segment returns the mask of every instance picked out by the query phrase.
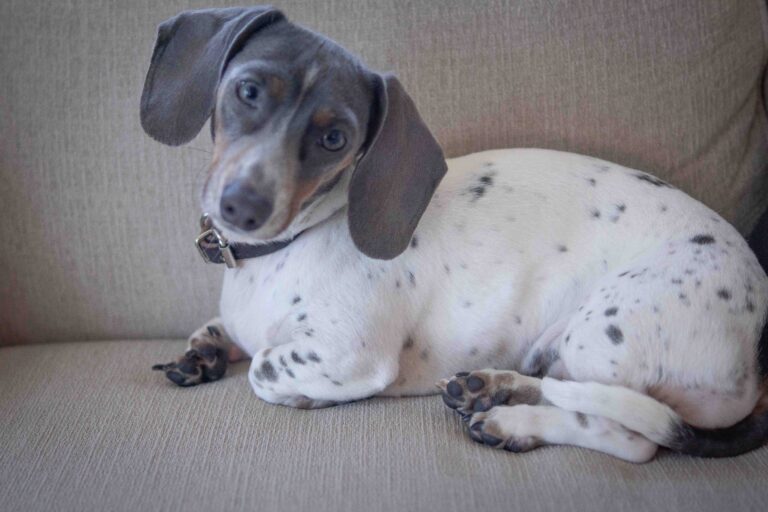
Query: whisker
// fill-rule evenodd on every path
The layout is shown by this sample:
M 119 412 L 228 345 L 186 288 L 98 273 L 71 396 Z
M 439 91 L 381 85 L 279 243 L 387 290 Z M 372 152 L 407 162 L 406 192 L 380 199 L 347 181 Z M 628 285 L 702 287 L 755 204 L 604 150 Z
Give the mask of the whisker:
M 210 155 L 214 154 L 212 152 L 202 148 L 199 148 L 191 146 L 187 146 L 182 149 L 190 149 L 205 153 L 209 155 Z

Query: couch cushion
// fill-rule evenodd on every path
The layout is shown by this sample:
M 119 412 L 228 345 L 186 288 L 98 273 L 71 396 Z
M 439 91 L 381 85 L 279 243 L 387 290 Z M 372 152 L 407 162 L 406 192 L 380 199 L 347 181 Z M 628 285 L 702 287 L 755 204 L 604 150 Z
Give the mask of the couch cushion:
M 557 511 L 682 510 L 713 511 L 762 509 L 768 498 L 768 447 L 734 459 L 704 460 L 664 452 L 647 465 L 632 465 L 595 452 L 571 447 L 547 447 L 519 456 L 474 444 L 462 432 L 459 419 L 436 396 L 408 399 L 373 399 L 323 410 L 303 411 L 262 403 L 251 393 L 246 377 L 247 363 L 237 365 L 223 381 L 194 388 L 178 389 L 148 367 L 178 355 L 185 345 L 176 341 L 127 341 L 26 346 L 0 348 L 0 493 L 3 510 L 45 511 L 228 510 L 343 512 L 404 510 L 479 511 Z
M 706 202 L 746 233 L 768 203 L 767 144 L 764 104 L 760 93 L 766 53 L 762 27 L 764 0 L 591 0 L 544 2 L 438 0 L 410 2 L 391 0 L 286 0 L 278 3 L 291 18 L 336 39 L 380 70 L 396 70 L 449 156 L 496 147 L 535 146 L 587 153 L 658 174 Z M 222 269 L 202 266 L 190 242 L 197 232 L 197 194 L 210 154 L 207 129 L 186 148 L 165 148 L 142 134 L 138 118 L 139 99 L 158 23 L 183 9 L 228 3 L 217 0 L 132 2 L 5 0 L 0 3 L 0 58 L 5 70 L 0 76 L 0 240 L 0 344 L 76 339 L 184 336 L 215 311 Z

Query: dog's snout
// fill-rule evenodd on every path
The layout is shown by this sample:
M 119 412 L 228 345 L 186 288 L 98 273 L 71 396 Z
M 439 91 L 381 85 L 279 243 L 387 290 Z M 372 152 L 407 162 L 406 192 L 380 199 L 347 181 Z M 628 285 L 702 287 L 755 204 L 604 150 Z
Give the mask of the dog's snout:
M 220 202 L 220 209 L 222 218 L 232 225 L 245 231 L 253 231 L 263 225 L 272 213 L 273 205 L 271 201 L 259 193 L 247 182 L 237 180 L 225 186 Z

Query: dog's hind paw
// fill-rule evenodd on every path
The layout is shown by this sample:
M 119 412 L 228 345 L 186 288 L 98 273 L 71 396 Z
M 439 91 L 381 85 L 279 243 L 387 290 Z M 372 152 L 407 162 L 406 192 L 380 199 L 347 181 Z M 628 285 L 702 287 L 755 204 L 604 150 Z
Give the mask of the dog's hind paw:
M 444 403 L 449 407 L 457 411 L 465 421 L 469 421 L 473 414 L 487 411 L 497 405 L 536 404 L 541 401 L 540 379 L 525 376 L 513 371 L 486 369 L 469 372 L 461 372 L 449 379 L 443 379 L 436 384 L 441 390 Z
M 223 377 L 227 367 L 227 355 L 226 351 L 211 344 L 202 344 L 189 350 L 175 362 L 153 365 L 152 370 L 163 371 L 168 379 L 178 386 L 187 387 L 218 380 Z

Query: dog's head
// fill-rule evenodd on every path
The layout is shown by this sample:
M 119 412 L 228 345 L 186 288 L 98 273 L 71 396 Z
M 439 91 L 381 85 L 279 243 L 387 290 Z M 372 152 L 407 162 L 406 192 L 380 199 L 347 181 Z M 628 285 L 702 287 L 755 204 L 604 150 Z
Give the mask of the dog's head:
M 232 239 L 251 243 L 281 238 L 302 210 L 321 202 L 336 186 L 347 186 L 349 228 L 356 246 L 369 257 L 388 259 L 399 255 L 407 246 L 419 220 L 446 169 L 442 151 L 417 112 L 412 101 L 396 78 L 372 72 L 345 50 L 328 39 L 288 22 L 282 13 L 269 7 L 204 10 L 185 12 L 161 24 L 141 100 L 141 119 L 144 130 L 155 139 L 170 146 L 186 143 L 196 136 L 210 116 L 215 149 L 202 196 L 203 207 Z

